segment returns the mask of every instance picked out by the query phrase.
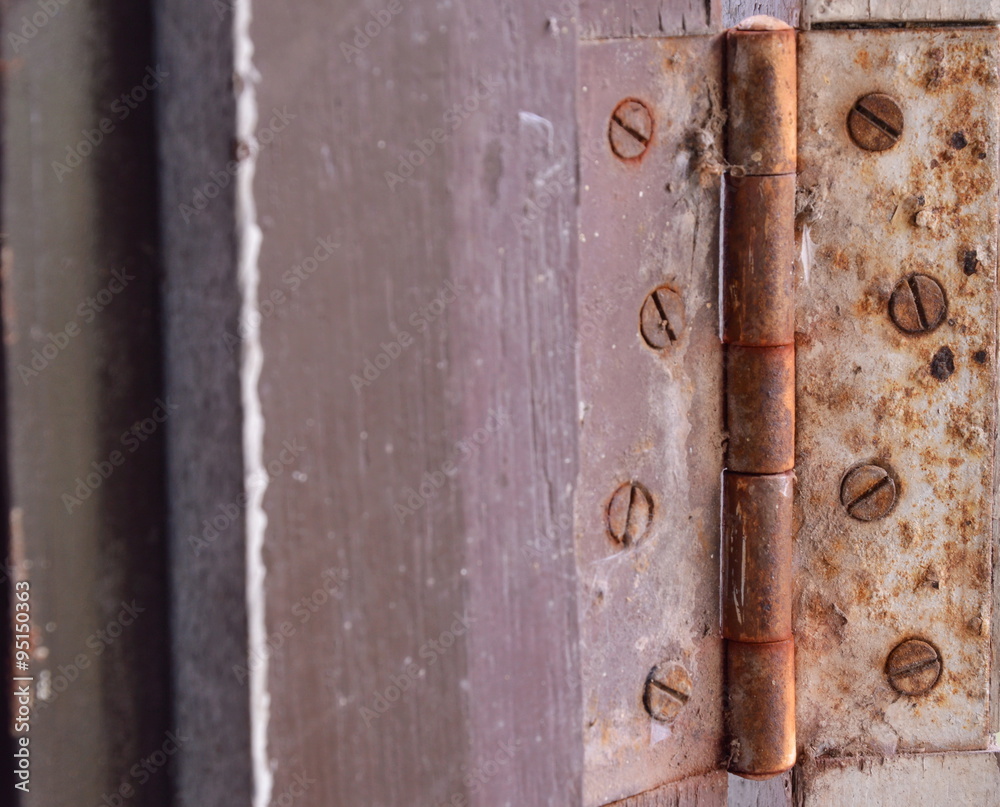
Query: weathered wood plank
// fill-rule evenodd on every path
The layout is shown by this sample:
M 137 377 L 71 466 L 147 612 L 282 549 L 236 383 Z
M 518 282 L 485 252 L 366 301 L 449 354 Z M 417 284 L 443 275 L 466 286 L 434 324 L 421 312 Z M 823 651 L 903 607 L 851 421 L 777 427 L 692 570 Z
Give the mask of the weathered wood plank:
M 271 713 L 255 715 L 267 738 L 275 799 L 294 786 L 297 774 L 315 780 L 302 803 L 387 805 L 443 803 L 565 805 L 579 800 L 580 720 L 570 513 L 576 459 L 574 389 L 574 75 L 576 32 L 569 17 L 551 25 L 542 9 L 480 2 L 447 8 L 390 4 L 389 19 L 352 3 L 259 4 L 252 28 L 262 126 L 276 107 L 296 116 L 260 155 L 254 195 L 262 228 L 259 296 L 280 288 L 289 299 L 261 325 L 263 457 L 273 459 L 288 439 L 306 446 L 295 467 L 271 479 L 264 498 L 267 634 L 290 620 L 295 632 L 266 664 Z M 320 586 L 325 567 L 347 573 L 341 592 L 301 625 L 291 609 Z M 294 292 L 283 278 L 330 235 L 341 245 Z
M 727 803 L 727 774 L 722 770 L 698 776 L 694 776 L 679 782 L 673 783 L 617 802 L 607 807 L 724 807 Z
M 598 39 L 661 36 L 673 36 L 708 33 L 719 29 L 721 4 L 716 0 L 579 0 L 580 36 L 585 39 Z M 560 9 L 571 6 L 570 0 L 563 0 Z
M 803 22 L 807 25 L 847 23 L 886 23 L 898 22 L 921 23 L 951 22 L 978 23 L 1000 20 L 1000 2 L 996 0 L 923 0 L 917 3 L 910 0 L 803 0 Z
M 728 28 L 732 27 L 745 18 L 757 15 L 767 15 L 775 17 L 796 27 L 800 24 L 802 0 L 723 0 L 723 10 L 722 17 L 724 27 Z
M 728 807 L 792 807 L 792 773 L 787 773 L 772 779 L 763 781 L 753 781 L 730 775 L 728 779 Z
M 795 803 L 797 807 L 828 807 L 832 805 L 864 805 L 868 807 L 899 807 L 906 804 L 961 805 L 994 805 L 1000 803 L 1000 762 L 996 753 L 905 756 L 871 759 L 834 760 L 805 764 L 795 778 Z

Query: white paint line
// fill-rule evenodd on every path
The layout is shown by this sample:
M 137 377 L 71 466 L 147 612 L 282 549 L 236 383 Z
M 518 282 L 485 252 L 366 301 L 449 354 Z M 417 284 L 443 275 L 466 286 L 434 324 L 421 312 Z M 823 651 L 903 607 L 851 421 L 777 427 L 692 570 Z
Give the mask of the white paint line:
M 264 421 L 258 387 L 263 358 L 260 336 L 260 318 L 256 316 L 259 279 L 259 257 L 262 233 L 258 224 L 253 188 L 258 148 L 255 137 L 258 115 L 255 87 L 259 77 L 253 65 L 253 43 L 250 36 L 251 0 L 236 0 L 234 11 L 235 72 L 242 79 L 237 101 L 237 137 L 250 147 L 237 175 L 236 194 L 237 231 L 239 240 L 238 275 L 242 298 L 241 322 L 252 324 L 243 340 L 241 378 L 243 413 L 243 442 L 246 490 L 248 497 L 246 512 L 248 641 L 250 657 L 263 661 L 250 667 L 250 688 L 251 749 L 254 786 L 253 807 L 267 807 L 272 798 L 273 773 L 268 754 L 268 735 L 270 712 L 268 681 L 269 663 L 266 642 L 265 589 L 266 568 L 262 557 L 267 520 L 262 504 L 268 478 L 263 459 Z

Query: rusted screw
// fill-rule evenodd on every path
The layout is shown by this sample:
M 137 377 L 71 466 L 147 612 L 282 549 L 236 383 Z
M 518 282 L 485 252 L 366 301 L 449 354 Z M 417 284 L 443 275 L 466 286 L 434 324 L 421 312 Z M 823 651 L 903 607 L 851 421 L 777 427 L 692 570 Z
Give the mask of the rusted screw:
M 890 298 L 889 309 L 890 316 L 895 324 L 906 333 L 922 333 L 931 331 L 943 321 L 947 308 L 945 294 L 939 283 L 931 277 L 921 274 L 913 274 L 897 284 Z
M 639 541 L 645 533 L 652 519 L 653 507 L 652 496 L 644 486 L 636 482 L 629 482 L 620 486 L 612 496 L 607 509 L 607 520 L 608 532 L 617 543 L 627 547 Z
M 654 719 L 665 722 L 673 720 L 690 698 L 692 691 L 692 682 L 689 674 L 683 666 L 676 662 L 663 662 L 652 669 L 646 681 L 643 701 L 647 711 Z
M 677 292 L 666 286 L 660 286 L 648 294 L 644 301 L 640 314 L 640 333 L 647 346 L 657 350 L 664 350 L 677 341 L 684 325 L 684 308 L 683 301 Z
M 617 106 L 612 115 L 609 125 L 609 138 L 613 151 L 620 159 L 627 160 L 638 159 L 648 147 L 653 132 L 653 120 L 651 112 L 646 105 L 636 99 L 626 99 Z
M 903 114 L 898 104 L 890 96 L 880 93 L 873 93 L 860 98 L 855 104 L 848 116 L 848 129 L 856 145 L 868 151 L 882 151 L 890 148 L 900 139 L 903 129 Z
M 875 465 L 867 464 L 850 470 L 844 477 L 841 487 L 841 501 L 849 514 L 856 519 L 867 522 L 883 517 L 891 510 L 896 498 L 895 482 L 885 469 Z
M 886 664 L 886 671 L 890 683 L 896 691 L 906 695 L 920 695 L 929 691 L 938 681 L 941 670 L 941 662 L 937 650 L 926 641 L 917 639 L 910 639 L 901 643 L 889 654 Z

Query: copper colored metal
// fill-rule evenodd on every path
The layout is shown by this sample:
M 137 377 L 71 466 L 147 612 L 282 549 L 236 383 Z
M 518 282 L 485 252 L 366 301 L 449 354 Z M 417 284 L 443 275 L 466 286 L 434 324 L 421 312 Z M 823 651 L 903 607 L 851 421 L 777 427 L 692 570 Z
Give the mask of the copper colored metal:
M 790 174 L 781 176 L 741 177 L 728 176 L 726 180 L 723 318 L 725 343 L 753 346 L 789 345 L 794 342 L 794 233 L 795 175 Z
M 724 561 L 723 568 L 723 633 L 725 638 L 745 642 L 776 642 L 792 639 L 792 550 L 794 473 L 761 476 L 726 473 L 724 477 L 723 508 Z
M 741 174 L 759 175 L 795 173 L 797 158 L 797 106 L 796 37 L 794 29 L 779 30 L 730 30 L 727 39 L 728 78 L 728 114 L 727 159 Z
M 776 474 L 792 470 L 794 466 L 795 382 L 795 352 L 794 345 L 758 348 L 730 345 L 727 350 L 727 422 L 729 433 L 727 470 L 741 473 Z
M 645 708 L 651 717 L 662 722 L 670 722 L 676 717 L 690 699 L 693 689 L 692 681 L 689 672 L 678 662 L 665 662 L 658 665 L 651 670 L 647 679 L 643 699 Z
M 769 778 L 793 768 L 796 757 L 794 644 L 789 641 L 751 644 L 731 641 L 727 642 L 728 718 L 732 747 L 729 772 L 747 778 Z

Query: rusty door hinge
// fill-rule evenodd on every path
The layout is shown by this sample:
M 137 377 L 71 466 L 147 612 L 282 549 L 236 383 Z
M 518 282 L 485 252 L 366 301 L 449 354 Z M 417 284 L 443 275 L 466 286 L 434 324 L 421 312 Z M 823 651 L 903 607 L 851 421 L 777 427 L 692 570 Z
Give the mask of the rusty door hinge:
M 795 462 L 794 229 L 797 123 L 795 30 L 770 18 L 752 18 L 727 35 L 728 113 L 723 242 L 723 340 L 726 346 L 726 396 L 729 439 L 723 487 L 723 634 L 726 639 L 728 722 L 731 744 L 729 771 L 747 778 L 766 778 L 791 769 L 796 759 L 794 642 L 792 636 L 792 512 Z

